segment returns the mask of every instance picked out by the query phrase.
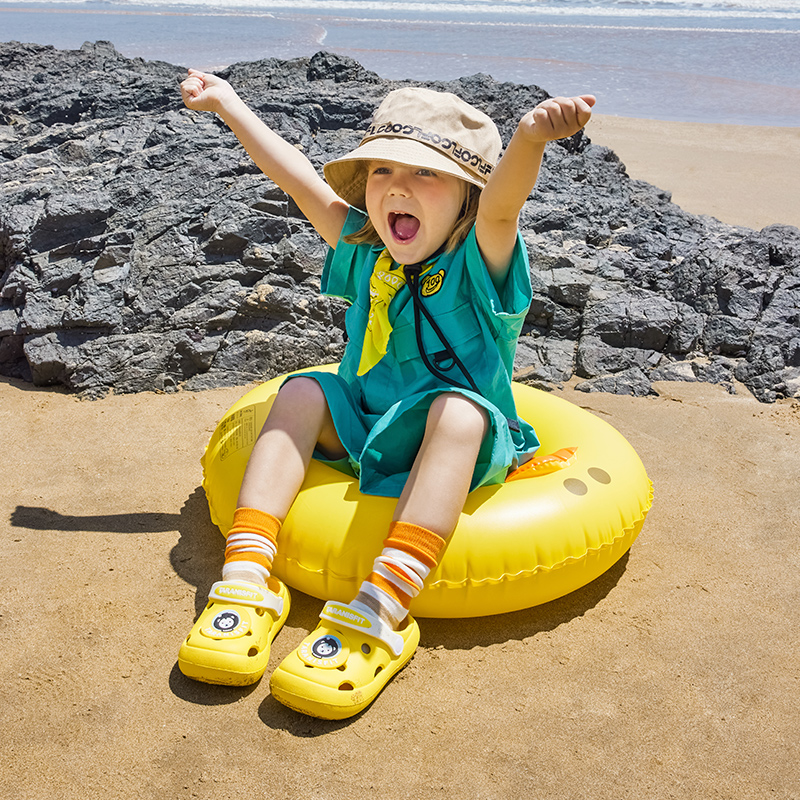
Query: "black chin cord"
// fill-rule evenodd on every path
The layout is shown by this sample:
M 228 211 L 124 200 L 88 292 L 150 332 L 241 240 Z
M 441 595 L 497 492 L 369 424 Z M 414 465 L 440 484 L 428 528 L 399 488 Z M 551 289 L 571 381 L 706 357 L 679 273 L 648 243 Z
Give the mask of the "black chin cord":
M 428 309 L 422 301 L 419 292 L 419 277 L 423 267 L 422 262 L 406 266 L 404 268 L 414 307 L 415 330 L 418 348 L 424 363 L 429 372 L 444 382 L 463 389 L 469 389 L 478 395 L 482 395 L 467 369 L 445 337 L 443 333 Z M 425 349 L 423 341 L 420 314 L 425 317 L 443 347 L 446 358 L 437 358 L 441 353 L 434 356 L 440 363 L 445 360 L 450 360 L 456 365 L 467 380 L 468 386 L 458 383 L 432 363 Z

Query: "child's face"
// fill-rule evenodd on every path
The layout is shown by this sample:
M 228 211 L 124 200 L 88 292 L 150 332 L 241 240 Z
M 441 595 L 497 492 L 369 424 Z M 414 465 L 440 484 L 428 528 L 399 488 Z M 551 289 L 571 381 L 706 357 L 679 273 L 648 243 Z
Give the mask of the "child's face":
M 365 196 L 367 211 L 371 221 L 393 259 L 400 264 L 412 264 L 422 261 L 437 251 L 448 238 L 460 214 L 466 194 L 466 184 L 458 178 L 422 168 L 381 161 L 369 162 Z

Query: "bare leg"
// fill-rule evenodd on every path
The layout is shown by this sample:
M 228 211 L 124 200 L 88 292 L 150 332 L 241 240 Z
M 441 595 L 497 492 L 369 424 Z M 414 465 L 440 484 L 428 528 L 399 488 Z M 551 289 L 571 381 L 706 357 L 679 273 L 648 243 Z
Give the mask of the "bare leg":
M 449 538 L 455 528 L 466 499 L 480 447 L 488 428 L 488 419 L 483 409 L 461 394 L 441 394 L 434 400 L 429 411 L 424 438 L 403 491 L 399 499 L 393 519 L 424 527 L 444 539 Z
M 316 380 L 298 377 L 286 382 L 278 392 L 265 424 L 254 446 L 246 468 L 237 502 L 237 508 L 254 508 L 271 515 L 283 522 L 302 484 L 315 447 L 320 447 L 330 458 L 340 458 L 346 453 L 336 433 L 323 391 Z M 257 576 L 242 563 L 242 569 L 229 564 L 225 571 L 226 578 L 252 581 L 259 580 Z
M 298 377 L 287 381 L 280 389 L 249 459 L 239 496 L 233 527 L 228 534 L 222 580 L 210 594 L 211 599 L 182 645 L 179 655 L 179 667 L 187 676 L 214 683 L 248 685 L 259 679 L 268 665 L 271 643 L 289 614 L 289 596 L 284 585 L 269 576 L 276 550 L 278 531 L 302 483 L 315 446 L 320 446 L 332 459 L 344 456 L 344 450 L 335 431 L 324 393 L 315 379 Z M 239 601 L 231 589 L 242 590 L 242 586 L 231 586 L 230 581 L 246 582 L 250 598 L 261 596 L 268 608 L 247 609 L 249 601 Z M 234 635 L 229 640 L 215 635 L 213 628 L 220 632 L 223 619 L 231 624 L 248 625 L 247 636 Z M 252 594 L 253 584 L 266 584 L 269 592 Z
M 254 446 L 244 476 L 237 503 L 238 507 L 258 508 L 284 520 L 302 484 L 315 447 L 319 448 L 332 459 L 343 457 L 346 453 L 336 433 L 323 391 L 316 380 L 298 377 L 287 382 L 280 390 L 273 404 L 266 422 Z
M 425 434 L 400 499 L 383 551 L 351 604 L 327 603 L 319 626 L 281 665 L 271 679 L 272 696 L 309 714 L 325 717 L 335 712 L 338 719 L 350 716 L 370 703 L 384 685 L 411 658 L 420 638 L 417 623 L 407 623 L 410 600 L 417 595 L 462 512 L 481 444 L 488 430 L 488 418 L 481 407 L 459 394 L 447 393 L 435 398 L 428 413 Z M 336 652 L 341 672 L 325 668 L 316 668 L 308 656 L 323 639 L 330 641 L 342 626 L 356 629 L 349 653 Z

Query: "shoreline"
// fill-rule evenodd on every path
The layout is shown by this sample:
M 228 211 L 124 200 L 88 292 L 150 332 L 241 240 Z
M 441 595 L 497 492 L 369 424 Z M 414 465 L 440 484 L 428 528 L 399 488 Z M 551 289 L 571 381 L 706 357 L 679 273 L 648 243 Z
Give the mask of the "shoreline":
M 124 55 L 207 69 L 227 64 L 271 58 L 289 59 L 326 51 L 355 58 L 366 68 L 387 79 L 450 80 L 479 73 L 492 75 L 499 81 L 541 86 L 555 96 L 592 92 L 602 99 L 606 113 L 632 117 L 787 126 L 800 125 L 800 77 L 794 56 L 799 23 L 791 17 L 769 26 L 753 17 L 749 22 L 734 15 L 711 25 L 669 16 L 614 15 L 612 20 L 583 15 L 570 2 L 567 16 L 541 6 L 541 13 L 518 15 L 500 10 L 490 14 L 463 11 L 462 4 L 426 5 L 424 13 L 381 2 L 335 8 L 319 4 L 287 4 L 272 9 L 267 1 L 221 8 L 202 1 L 177 7 L 155 0 L 145 4 L 72 1 L 36 4 L 24 1 L 0 7 L 0 27 L 6 40 L 47 43 L 62 48 L 78 49 L 85 41 L 111 40 Z

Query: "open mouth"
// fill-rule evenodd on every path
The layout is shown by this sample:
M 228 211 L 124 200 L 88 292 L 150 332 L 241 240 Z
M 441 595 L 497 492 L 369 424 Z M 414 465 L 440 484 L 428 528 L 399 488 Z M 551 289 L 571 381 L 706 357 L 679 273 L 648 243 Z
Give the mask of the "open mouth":
M 408 241 L 414 238 L 420 227 L 420 221 L 412 215 L 400 213 L 390 212 L 388 219 L 389 225 L 395 238 L 400 241 Z

